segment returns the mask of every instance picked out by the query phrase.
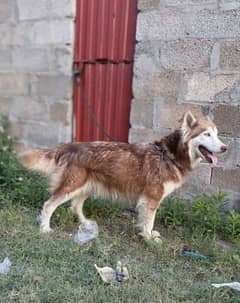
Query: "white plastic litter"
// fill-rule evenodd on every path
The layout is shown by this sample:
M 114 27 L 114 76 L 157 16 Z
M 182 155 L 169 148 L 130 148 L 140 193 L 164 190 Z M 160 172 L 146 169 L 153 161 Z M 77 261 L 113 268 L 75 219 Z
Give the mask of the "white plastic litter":
M 79 226 L 79 230 L 74 234 L 73 239 L 81 245 L 82 245 L 93 239 L 98 237 L 98 226 L 96 222 L 96 221 L 91 220 L 87 220 Z
M 5 274 L 9 272 L 10 270 L 10 268 L 12 264 L 8 257 L 7 257 L 2 261 L 4 262 L 0 263 L 0 274 Z
M 123 264 L 119 261 L 118 260 L 116 270 L 110 267 L 98 267 L 95 263 L 95 267 L 97 271 L 101 277 L 104 283 L 113 284 L 113 285 L 117 285 L 120 283 L 129 279 L 129 275 L 127 267 L 121 265 Z
M 215 286 L 213 287 L 218 288 L 222 287 L 227 286 L 235 290 L 240 291 L 240 283 L 238 282 L 230 282 L 232 283 L 228 283 L 212 284 L 212 286 Z

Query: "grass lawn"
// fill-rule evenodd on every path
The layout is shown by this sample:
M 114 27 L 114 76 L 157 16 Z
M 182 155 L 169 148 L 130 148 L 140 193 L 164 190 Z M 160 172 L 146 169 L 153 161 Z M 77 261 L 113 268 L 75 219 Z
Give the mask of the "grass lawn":
M 56 211 L 51 222 L 55 232 L 48 235 L 40 234 L 36 218 L 40 211 L 42 203 L 47 197 L 45 179 L 22 168 L 11 149 L 8 135 L 1 133 L 0 138 L 0 263 L 7 255 L 12 263 L 11 271 L 5 275 L 0 275 L 0 303 L 33 303 L 37 302 L 46 303 L 76 302 L 81 303 L 168 303 L 172 302 L 235 303 L 240 302 L 240 292 L 226 288 L 214 289 L 210 283 L 220 283 L 240 280 L 240 215 L 235 212 L 225 213 L 221 209 L 224 196 L 220 194 L 210 199 L 205 197 L 195 201 L 190 211 L 185 204 L 165 202 L 157 216 L 155 228 L 161 232 L 163 243 L 160 247 L 145 242 L 138 237 L 134 227 L 135 215 L 132 211 L 122 209 L 108 202 L 88 201 L 84 210 L 87 217 L 95 219 L 99 226 L 99 237 L 81 247 L 71 239 L 70 234 L 78 229 L 78 219 L 64 205 Z M 117 286 L 106 285 L 101 280 L 93 264 L 115 267 L 118 259 L 129 268 L 130 280 Z M 201 253 L 209 256 L 209 260 L 198 260 L 179 255 L 185 243 Z M 219 240 L 217 235 L 233 240 L 231 244 Z
M 234 281 L 240 281 L 240 263 L 239 244 L 227 245 L 211 236 L 209 238 L 196 233 L 191 234 L 181 227 L 173 229 L 161 227 L 157 219 L 156 226 L 163 236 L 163 245 L 159 247 L 145 243 L 138 237 L 134 227 L 135 215 L 131 212 L 106 203 L 99 204 L 95 201 L 89 201 L 85 211 L 88 216 L 97 220 L 99 227 L 99 237 L 84 246 L 80 246 L 72 240 L 69 234 L 78 228 L 77 218 L 65 207 L 60 208 L 53 217 L 52 224 L 54 231 L 51 235 L 43 235 L 39 233 L 36 217 L 40 210 L 32 207 L 28 208 L 4 199 L 0 200 L 0 261 L 8 256 L 12 262 L 12 267 L 8 274 L 0 276 L 0 302 L 42 302 L 57 302 L 81 302 L 88 303 L 113 302 L 132 303 L 139 302 L 146 303 L 161 302 L 165 303 L 176 302 L 188 302 L 235 303 L 240 302 L 240 293 L 227 288 L 218 289 L 212 288 L 211 283 L 218 283 Z M 115 266 L 118 260 L 127 265 L 130 273 L 130 280 L 118 286 L 104 285 L 94 267 L 95 262 L 98 266 Z M 179 253 L 184 244 L 188 244 L 203 254 L 210 256 L 209 260 L 196 260 L 189 257 L 183 257 Z

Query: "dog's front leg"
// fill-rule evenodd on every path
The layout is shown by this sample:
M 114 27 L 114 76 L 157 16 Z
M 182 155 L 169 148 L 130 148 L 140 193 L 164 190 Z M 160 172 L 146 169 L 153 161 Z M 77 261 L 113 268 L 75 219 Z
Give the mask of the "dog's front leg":
M 161 201 L 156 201 L 148 198 L 144 196 L 143 196 L 139 198 L 137 205 L 138 217 L 138 221 L 137 226 L 140 230 L 139 234 L 145 238 L 147 240 L 153 239 L 154 241 L 158 242 L 162 241 L 160 239 L 160 233 L 157 231 L 153 230 L 153 228 L 156 212 L 159 206 L 160 202 Z

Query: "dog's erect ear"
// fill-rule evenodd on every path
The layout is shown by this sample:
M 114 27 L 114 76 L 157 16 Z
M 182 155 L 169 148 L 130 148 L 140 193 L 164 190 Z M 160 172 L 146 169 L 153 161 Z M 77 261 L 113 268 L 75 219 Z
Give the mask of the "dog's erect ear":
M 193 114 L 189 111 L 185 113 L 183 117 L 183 121 L 182 126 L 183 129 L 192 129 L 194 126 L 196 122 L 196 119 Z

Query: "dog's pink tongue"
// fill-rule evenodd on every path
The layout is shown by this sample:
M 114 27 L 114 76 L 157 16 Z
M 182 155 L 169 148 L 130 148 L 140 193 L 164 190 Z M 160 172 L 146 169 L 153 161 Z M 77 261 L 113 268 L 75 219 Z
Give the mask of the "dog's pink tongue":
M 213 165 L 216 166 L 218 161 L 218 158 L 214 155 L 212 154 L 208 156 L 211 158 L 212 162 Z

